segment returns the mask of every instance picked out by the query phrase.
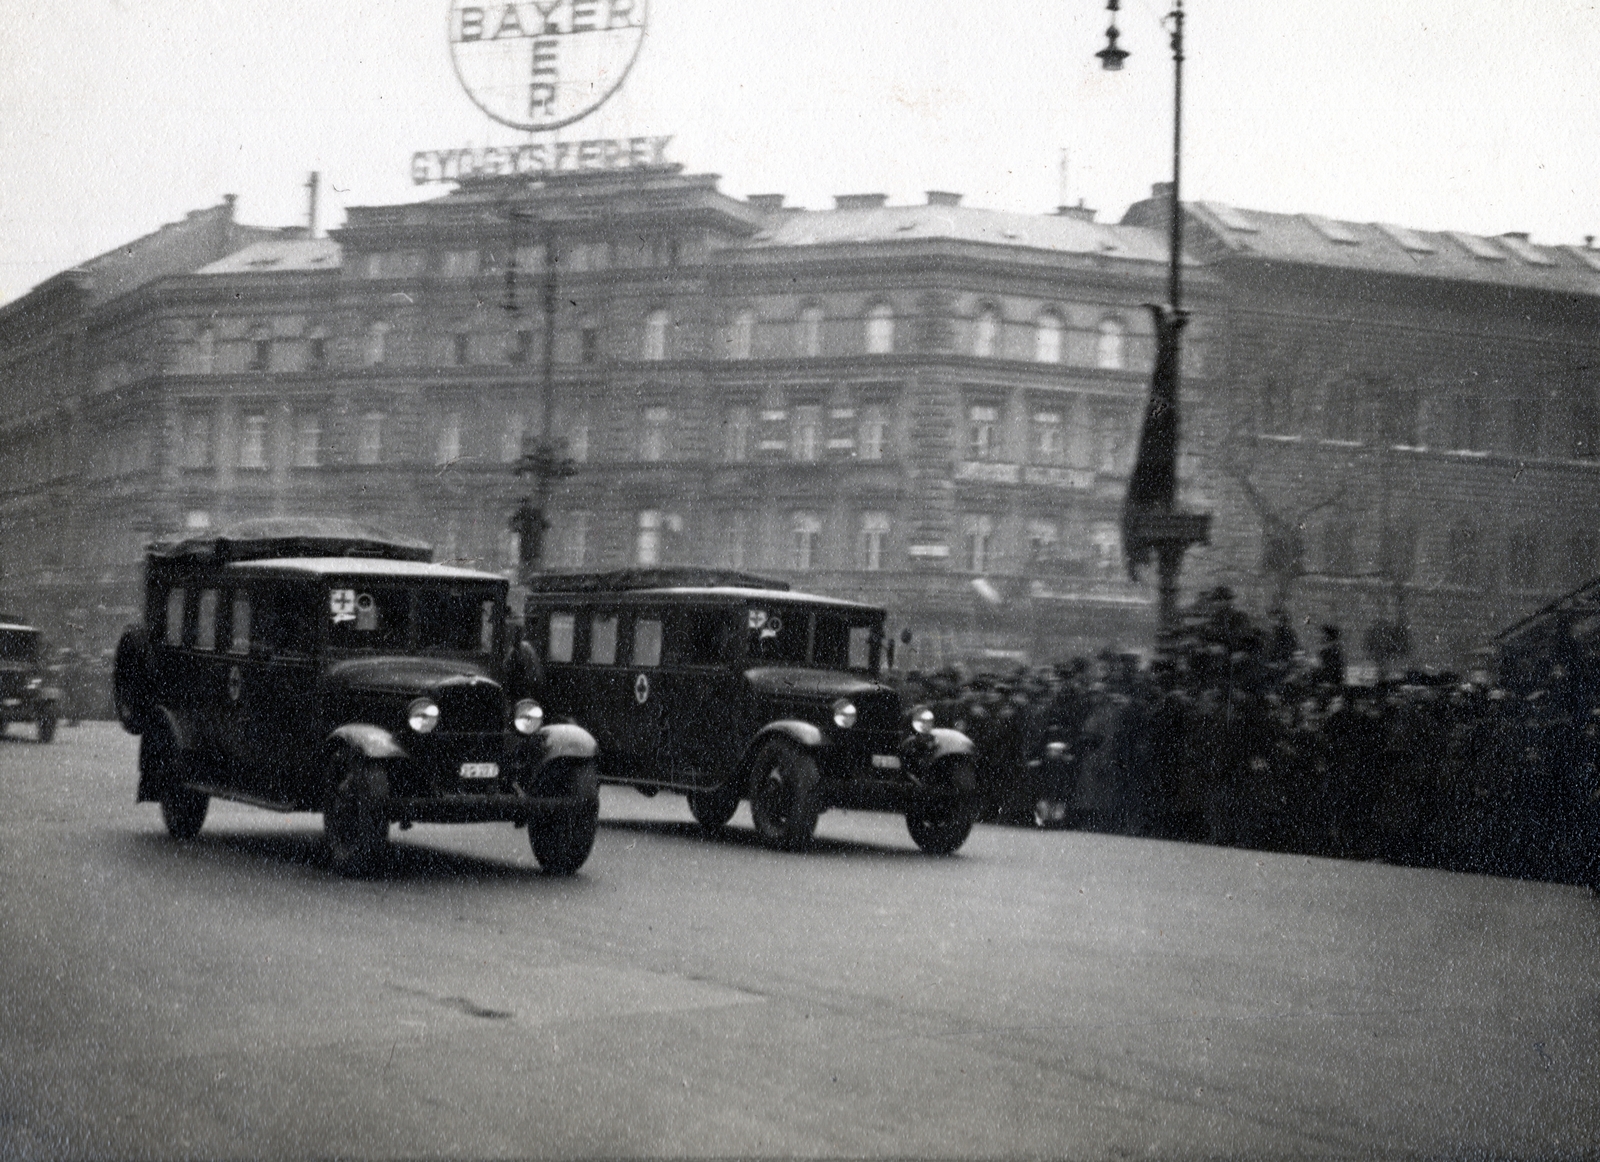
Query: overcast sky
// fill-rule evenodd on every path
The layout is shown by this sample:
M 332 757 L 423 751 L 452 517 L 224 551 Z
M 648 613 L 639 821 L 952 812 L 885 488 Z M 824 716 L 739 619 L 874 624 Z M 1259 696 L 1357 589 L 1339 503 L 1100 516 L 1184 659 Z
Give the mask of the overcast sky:
M 323 173 L 323 226 L 339 225 L 345 206 L 415 200 L 441 191 L 410 184 L 413 151 L 526 140 L 489 122 L 457 86 L 446 39 L 446 0 L 0 0 L 0 301 L 8 301 L 56 272 L 236 193 L 241 221 L 278 226 L 303 221 L 306 174 Z M 1066 195 L 1112 219 L 1169 174 L 1172 64 L 1162 20 L 1171 0 L 1122 0 L 1122 44 L 1133 54 L 1119 75 L 1098 70 L 1107 14 L 1100 0 L 651 0 L 649 37 L 626 88 L 593 118 L 563 131 L 565 139 L 670 133 L 669 157 L 691 172 L 718 173 L 728 194 L 785 193 L 791 203 L 822 209 L 837 193 L 887 193 L 893 202 L 921 201 L 928 188 L 962 192 L 968 204 L 1046 213 Z M 1539 243 L 1576 243 L 1600 230 L 1600 0 L 1323 0 L 1188 0 L 1183 195 L 1256 208 L 1483 233 L 1528 230 Z

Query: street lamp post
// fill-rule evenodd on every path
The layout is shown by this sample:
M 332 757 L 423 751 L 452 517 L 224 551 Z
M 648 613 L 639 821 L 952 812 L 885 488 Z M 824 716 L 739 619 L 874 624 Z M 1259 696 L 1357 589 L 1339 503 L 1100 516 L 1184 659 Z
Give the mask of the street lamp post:
M 1182 512 L 1177 505 L 1177 467 L 1179 440 L 1180 338 L 1188 316 L 1182 305 L 1182 210 L 1180 196 L 1183 38 L 1184 19 L 1183 0 L 1174 0 L 1174 7 L 1167 17 L 1174 63 L 1174 115 L 1169 217 L 1168 303 L 1148 305 L 1154 319 L 1157 347 L 1149 397 L 1136 458 L 1123 505 L 1123 540 L 1130 576 L 1137 580 L 1139 569 L 1155 557 L 1158 577 L 1158 650 L 1169 652 L 1178 630 L 1177 600 L 1183 556 L 1191 546 L 1208 541 L 1210 514 Z M 1112 14 L 1105 48 L 1095 54 L 1106 71 L 1120 71 L 1130 53 L 1117 45 L 1120 34 L 1115 22 L 1120 0 L 1108 0 L 1107 8 Z
M 525 439 L 513 471 L 516 478 L 532 477 L 533 493 L 523 497 L 509 523 L 519 540 L 519 581 L 525 585 L 544 563 L 546 534 L 551 526 L 547 517 L 550 488 L 554 481 L 575 474 L 576 466 L 566 453 L 564 442 L 554 439 L 555 351 L 556 318 L 558 302 L 557 256 L 554 225 L 546 218 L 540 219 L 544 261 L 541 297 L 543 336 L 541 355 L 541 432 L 535 441 Z M 519 309 L 516 298 L 517 235 L 515 231 L 507 271 L 507 284 L 504 308 L 511 314 Z M 512 211 L 514 222 L 537 217 L 523 211 Z

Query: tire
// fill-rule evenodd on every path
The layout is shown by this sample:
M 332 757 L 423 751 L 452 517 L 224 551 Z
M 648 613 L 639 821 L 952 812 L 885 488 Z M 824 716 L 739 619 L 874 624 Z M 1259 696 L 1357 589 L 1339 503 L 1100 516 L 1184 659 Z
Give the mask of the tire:
M 168 833 L 174 840 L 185 841 L 193 839 L 201 830 L 208 811 L 209 798 L 206 794 L 176 785 L 168 788 L 160 799 L 160 808 L 163 821 Z
M 331 866 L 341 875 L 351 878 L 367 877 L 377 871 L 385 861 L 388 853 L 389 822 L 384 814 L 381 801 L 386 791 L 387 780 L 379 763 L 358 755 L 346 755 L 335 759 L 330 775 L 328 796 L 324 810 L 324 833 Z
M 921 850 L 930 855 L 945 856 L 952 854 L 962 846 L 971 833 L 975 819 L 975 814 L 970 804 L 958 800 L 935 806 L 927 806 L 906 814 L 907 829 L 913 841 Z
M 751 780 L 750 796 L 752 817 L 757 834 L 766 845 L 780 850 L 795 851 L 804 849 L 812 840 L 819 814 L 816 802 L 818 775 L 815 759 L 791 742 L 775 739 L 768 742 L 758 754 Z
M 930 855 L 946 856 L 952 854 L 962 846 L 970 835 L 976 819 L 976 805 L 970 796 L 958 790 L 956 794 L 920 805 L 906 814 L 907 831 L 918 848 Z M 962 788 L 973 786 L 974 772 L 969 760 L 946 760 L 946 767 L 940 771 L 940 784 L 947 787 Z
M 529 825 L 530 847 L 542 870 L 547 874 L 557 876 L 571 876 L 581 868 L 592 851 L 598 828 L 598 799 L 579 809 L 560 813 Z
M 716 790 L 692 792 L 688 794 L 687 801 L 690 812 L 703 831 L 709 834 L 715 834 L 725 827 L 737 810 L 741 799 L 736 787 L 726 787 Z
M 37 739 L 42 744 L 47 744 L 53 741 L 57 726 L 57 718 L 53 715 L 47 713 L 41 715 L 37 722 Z

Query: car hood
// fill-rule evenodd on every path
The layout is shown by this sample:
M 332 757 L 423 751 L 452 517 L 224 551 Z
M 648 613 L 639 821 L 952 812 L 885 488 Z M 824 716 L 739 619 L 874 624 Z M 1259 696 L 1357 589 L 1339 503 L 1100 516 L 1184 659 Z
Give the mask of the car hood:
M 776 696 L 827 699 L 835 699 L 841 697 L 860 698 L 879 693 L 891 693 L 890 688 L 869 679 L 833 671 L 788 667 L 760 667 L 746 671 L 745 676 L 751 687 L 760 692 Z
M 485 666 L 457 659 L 380 656 L 347 660 L 330 665 L 326 672 L 326 683 L 334 687 L 421 693 L 440 691 L 447 688 L 479 685 L 498 686 Z

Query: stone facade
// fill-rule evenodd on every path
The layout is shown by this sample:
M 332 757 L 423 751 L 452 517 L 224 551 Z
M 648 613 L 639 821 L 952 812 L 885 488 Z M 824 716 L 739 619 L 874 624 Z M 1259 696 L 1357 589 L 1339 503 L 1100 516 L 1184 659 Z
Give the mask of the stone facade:
M 663 168 L 472 181 L 429 203 L 356 208 L 331 239 L 237 227 L 223 206 L 162 232 L 187 241 L 141 271 L 66 273 L 0 310 L 0 605 L 99 649 L 132 614 L 142 544 L 263 514 L 342 515 L 433 541 L 440 557 L 513 573 L 518 547 L 508 521 L 531 486 L 511 472 L 520 453 L 543 433 L 544 240 L 555 241 L 557 290 L 550 435 L 564 441 L 577 471 L 553 485 L 545 564 L 554 569 L 693 563 L 734 566 L 889 606 L 913 666 L 1150 647 L 1154 582 L 1129 583 L 1121 560 L 1119 514 L 1154 355 L 1147 303 L 1164 297 L 1167 259 L 1159 199 L 1108 225 L 1077 209 L 1034 216 L 972 208 L 941 191 L 910 207 L 856 194 L 816 212 L 721 194 L 715 178 Z M 1498 627 L 1592 569 L 1600 480 L 1592 374 L 1600 280 L 1593 253 L 1202 206 L 1190 207 L 1182 485 L 1186 507 L 1215 512 L 1212 544 L 1189 555 L 1186 590 L 1227 582 L 1258 612 L 1283 594 L 1299 626 L 1342 622 L 1358 658 L 1360 632 L 1375 621 L 1406 621 L 1418 663 L 1456 664 Z M 1291 548 L 1289 570 L 1270 567 L 1266 528 Z

